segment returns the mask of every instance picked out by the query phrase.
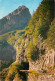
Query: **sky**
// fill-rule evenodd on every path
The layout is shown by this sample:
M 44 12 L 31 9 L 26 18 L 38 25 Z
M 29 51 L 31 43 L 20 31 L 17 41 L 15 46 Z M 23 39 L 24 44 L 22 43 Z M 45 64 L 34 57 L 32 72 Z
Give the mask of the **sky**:
M 36 10 L 40 4 L 42 0 L 0 0 L 0 19 L 5 16 L 12 12 L 20 6 L 24 5 L 28 8 L 29 8 L 30 13 L 32 14 L 34 9 L 35 12 Z

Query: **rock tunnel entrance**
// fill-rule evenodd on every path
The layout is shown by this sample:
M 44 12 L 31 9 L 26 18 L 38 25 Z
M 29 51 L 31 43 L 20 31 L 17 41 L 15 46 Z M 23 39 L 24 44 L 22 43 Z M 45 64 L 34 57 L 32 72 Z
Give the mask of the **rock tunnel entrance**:
M 23 70 L 29 70 L 29 62 L 22 62 L 23 68 Z
M 29 69 L 29 62 L 22 62 L 21 65 L 23 65 L 23 69 L 19 71 L 21 72 L 19 73 L 20 75 L 20 79 L 21 77 L 22 81 L 27 81 L 28 73 L 27 72 Z

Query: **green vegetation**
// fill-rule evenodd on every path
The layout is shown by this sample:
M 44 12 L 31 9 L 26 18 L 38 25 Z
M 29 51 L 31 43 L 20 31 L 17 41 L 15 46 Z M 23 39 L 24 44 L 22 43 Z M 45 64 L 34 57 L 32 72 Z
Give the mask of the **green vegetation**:
M 48 44 L 46 45 L 48 45 L 54 49 L 55 47 L 55 25 L 54 23 L 55 19 L 53 22 L 54 16 L 54 0 L 50 1 L 51 0 L 43 0 L 40 5 L 36 11 L 33 15 L 29 22 L 28 28 L 27 26 L 25 29 L 25 34 L 29 39 L 30 37 L 30 40 L 31 44 L 30 42 L 27 48 L 28 52 L 27 50 L 27 56 L 29 60 L 33 59 L 32 60 L 36 58 L 38 58 L 39 52 L 42 54 L 46 53 L 45 52 L 45 49 L 47 48 L 41 49 L 41 43 L 44 42 Z M 39 48 L 39 50 L 37 50 L 37 45 Z M 48 41 L 45 41 L 46 40 Z
M 8 73 L 9 69 L 7 68 L 3 69 L 0 73 L 0 79 L 3 80 L 5 79 Z
M 18 81 L 22 81 L 22 79 L 20 79 L 19 74 L 16 74 L 14 78 L 14 79 Z
M 19 74 L 19 71 L 22 67 L 23 69 L 22 65 L 19 64 L 19 62 L 14 62 L 14 63 L 10 65 L 8 74 L 6 78 L 7 81 L 11 81 L 10 80 L 12 81 L 17 73 Z
M 29 73 L 29 75 L 33 75 L 37 76 L 42 75 L 54 75 L 54 73 L 40 73 L 36 72 L 33 72 Z
M 46 39 L 47 45 L 47 47 L 48 45 L 50 49 L 51 48 L 55 49 L 55 18 L 52 23 L 51 21 L 51 23 L 50 28 L 47 35 L 47 41 Z
M 0 61 L 0 71 L 1 71 L 5 68 L 7 68 L 11 65 L 13 61 L 8 62 L 6 61 Z
M 27 76 L 24 72 L 19 71 L 25 68 L 23 66 L 22 64 L 19 64 L 19 62 L 15 62 L 13 63 L 8 67 L 10 68 L 2 69 L 4 70 L 0 72 L 0 79 L 3 80 L 9 81 L 13 81 L 14 78 L 17 77 L 17 79 L 21 80 L 21 81 L 26 79 L 26 75 Z
M 23 30 L 18 30 L 10 32 L 9 32 L 5 34 L 1 35 L 0 36 L 0 40 L 2 41 L 6 40 L 10 45 L 12 45 L 16 42 L 14 41 L 18 41 L 17 40 L 21 35 L 25 33 L 25 31 Z
M 47 36 L 47 33 L 49 29 L 49 26 L 52 20 L 53 20 L 54 14 L 54 0 L 50 1 L 51 0 L 43 0 L 42 2 L 36 11 L 33 15 L 31 19 L 27 28 L 26 29 L 26 33 L 31 36 L 32 34 L 34 38 L 38 38 L 39 35 L 43 37 L 44 40 Z
M 28 60 L 31 60 L 36 61 L 38 58 L 39 53 L 39 49 L 34 45 L 32 44 L 34 43 L 30 42 L 27 47 L 27 56 Z

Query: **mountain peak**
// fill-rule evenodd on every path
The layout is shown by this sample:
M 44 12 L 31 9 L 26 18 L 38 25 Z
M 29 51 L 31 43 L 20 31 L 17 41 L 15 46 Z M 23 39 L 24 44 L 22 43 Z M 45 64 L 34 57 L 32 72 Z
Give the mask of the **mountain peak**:
M 23 10 L 28 11 L 30 10 L 25 6 L 23 5 L 21 6 L 19 6 L 16 10 L 11 13 L 12 15 L 13 13 L 13 15 L 22 13 L 22 11 L 25 11 Z
M 11 13 L 6 16 L 0 20 L 0 35 L 14 30 L 19 30 L 23 29 L 27 26 L 29 21 L 31 17 L 31 15 L 28 8 L 25 6 L 23 5 L 21 6 L 15 10 Z
M 23 6 L 19 6 L 18 9 L 23 9 L 28 8 L 26 6 L 22 5 Z

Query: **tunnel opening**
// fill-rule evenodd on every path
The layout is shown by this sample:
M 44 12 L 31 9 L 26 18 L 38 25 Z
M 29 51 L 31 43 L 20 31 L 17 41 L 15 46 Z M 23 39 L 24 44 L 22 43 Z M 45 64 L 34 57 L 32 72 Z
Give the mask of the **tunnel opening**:
M 29 63 L 27 62 L 22 62 L 21 64 L 23 67 L 21 71 L 19 72 L 20 76 L 20 77 L 22 80 L 23 81 L 27 81 L 28 74 L 27 70 L 29 70 Z
M 22 62 L 23 68 L 23 70 L 29 70 L 29 62 Z

